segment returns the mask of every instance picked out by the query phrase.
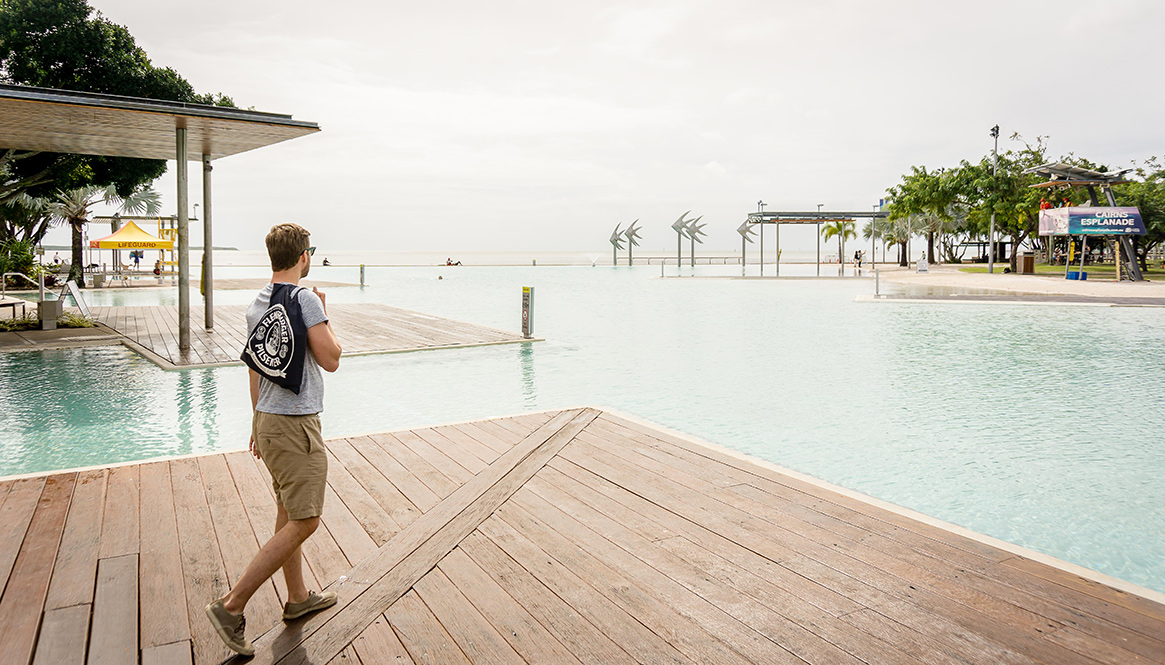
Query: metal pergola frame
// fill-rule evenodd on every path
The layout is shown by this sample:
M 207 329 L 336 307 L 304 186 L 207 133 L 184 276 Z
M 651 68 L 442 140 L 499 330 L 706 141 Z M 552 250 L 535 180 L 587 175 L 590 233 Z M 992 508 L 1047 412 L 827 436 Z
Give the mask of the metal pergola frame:
M 296 120 L 288 115 L 187 103 L 72 91 L 0 84 L 0 149 L 173 160 L 177 163 L 177 208 L 179 315 L 179 345 L 182 350 L 190 349 L 188 202 L 188 161 L 201 161 L 203 177 L 203 215 L 206 293 L 205 298 L 205 328 L 213 331 L 213 258 L 211 180 L 211 161 L 321 131 L 315 122 Z
M 1112 207 L 1118 206 L 1110 186 L 1117 184 L 1126 184 L 1134 182 L 1123 177 L 1134 169 L 1129 168 L 1111 172 L 1102 172 L 1059 162 L 1053 162 L 1025 169 L 1024 173 L 1044 176 L 1049 179 L 1044 182 L 1031 185 L 1030 188 L 1045 188 L 1054 189 L 1080 187 L 1085 187 L 1089 193 L 1090 204 L 1094 207 L 1100 206 L 1096 188 L 1100 187 L 1108 205 Z M 1116 265 L 1118 280 L 1122 279 L 1121 260 L 1120 255 L 1122 248 L 1128 261 L 1127 273 L 1132 281 L 1143 281 L 1143 277 L 1137 264 L 1133 246 L 1126 235 L 1114 235 L 1117 255 Z M 1087 236 L 1082 236 L 1081 273 L 1084 269 L 1084 255 L 1087 248 Z M 1052 258 L 1050 235 L 1048 240 L 1047 260 L 1050 264 Z M 1066 259 L 1065 264 L 1066 275 L 1071 266 Z
M 785 224 L 814 224 L 818 227 L 816 237 L 818 258 L 817 263 L 817 272 L 820 276 L 820 224 L 824 222 L 853 221 L 860 219 L 885 219 L 889 213 L 884 211 L 839 212 L 821 211 L 781 211 L 761 212 L 749 212 L 745 223 L 759 226 L 760 275 L 763 276 L 764 265 L 763 254 L 764 225 L 769 224 L 775 225 L 776 233 L 776 250 L 775 275 L 780 276 L 780 225 Z M 746 263 L 742 252 L 742 266 Z M 838 256 L 839 264 L 844 259 Z M 873 251 L 870 258 L 873 259 Z

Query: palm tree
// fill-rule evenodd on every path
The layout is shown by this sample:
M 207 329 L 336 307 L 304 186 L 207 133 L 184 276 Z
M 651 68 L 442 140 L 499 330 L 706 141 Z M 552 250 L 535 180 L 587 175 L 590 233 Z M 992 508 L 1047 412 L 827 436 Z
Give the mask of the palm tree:
M 59 192 L 50 200 L 50 213 L 57 222 L 70 224 L 72 231 L 72 257 L 68 279 L 76 281 L 79 287 L 84 287 L 82 234 L 84 225 L 88 223 L 91 208 L 98 203 L 118 205 L 121 213 L 155 215 L 161 208 L 159 193 L 149 188 L 123 197 L 118 194 L 114 185 L 108 187 L 90 186 Z
M 841 271 L 844 272 L 844 241 L 847 239 L 854 239 L 857 237 L 853 220 L 838 220 L 824 225 L 822 229 L 822 235 L 827 242 L 834 237 L 838 237 L 839 247 L 838 257 Z

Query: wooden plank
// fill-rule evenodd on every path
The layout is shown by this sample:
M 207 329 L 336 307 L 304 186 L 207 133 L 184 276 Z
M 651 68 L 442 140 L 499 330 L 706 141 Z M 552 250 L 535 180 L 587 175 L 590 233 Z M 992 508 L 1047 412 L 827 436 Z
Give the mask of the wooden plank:
M 339 498 L 330 484 L 325 487 L 325 506 L 321 520 L 321 526 L 325 527 L 340 548 L 351 565 L 355 565 L 377 552 L 377 545 L 344 503 Z
M 343 650 L 329 662 L 329 665 L 360 665 L 361 661 L 354 647 L 348 646 Z
M 405 648 L 391 627 L 388 620 L 382 616 L 378 616 L 360 635 L 352 644 L 362 662 L 378 664 L 384 663 L 394 665 L 410 665 L 414 662 Z
M 77 473 L 52 475 L 46 479 L 8 581 L 0 601 L 0 663 L 27 663 L 31 660 L 53 566 L 56 557 Z
M 381 545 L 401 529 L 390 515 L 354 477 L 340 460 L 329 451 L 329 464 L 328 481 L 338 498 L 352 514 L 377 547 Z M 336 447 L 345 447 L 342 441 Z M 384 485 L 390 485 L 385 480 Z
M 81 665 L 85 663 L 87 641 L 89 630 L 91 604 L 81 604 L 47 611 L 44 615 L 32 665 Z
M 420 517 L 421 513 L 390 481 L 345 439 L 337 439 L 326 442 L 329 449 L 344 468 L 380 506 L 398 528 L 403 528 Z M 437 500 L 433 494 L 433 502 Z
M 88 665 L 98 665 L 132 663 L 137 661 L 138 651 L 138 555 L 132 554 L 118 557 L 101 559 L 98 566 Z
M 471 422 L 469 423 L 460 423 L 448 426 L 451 429 L 456 430 L 466 437 L 474 439 L 490 449 L 492 451 L 499 455 L 504 454 L 513 444 L 500 438 L 484 429 L 478 427 L 476 423 Z
M 500 425 L 497 418 L 492 420 L 478 421 L 474 422 L 473 426 L 492 435 L 498 439 L 510 445 L 514 445 L 523 438 L 522 436 L 507 428 Z
M 140 649 L 144 652 L 153 647 L 190 640 L 191 635 L 185 591 L 181 552 L 169 464 L 164 461 L 142 465 L 139 472 L 141 505 L 140 602 Z
M 80 472 L 75 486 L 53 572 L 45 607 L 50 610 L 81 604 L 91 604 L 93 599 L 104 502 L 106 473 L 103 469 Z
M 459 486 L 472 478 L 475 472 L 450 457 L 446 453 L 427 442 L 414 431 L 394 432 L 395 437 L 406 447 L 431 465 L 451 481 L 454 486 Z M 485 465 L 478 460 L 478 464 L 473 466 L 479 470 L 484 469 Z
M 198 465 L 218 544 L 226 571 L 228 583 L 240 578 L 260 548 L 232 476 L 222 455 L 198 457 Z M 282 607 L 272 581 L 268 580 L 262 584 L 248 602 L 246 612 L 249 624 L 260 633 L 281 621 Z
M 499 454 L 476 440 L 451 427 L 427 429 L 417 429 L 412 431 L 431 445 L 444 453 L 470 472 L 475 474 L 483 470 L 497 458 Z
M 45 477 L 15 480 L 0 509 L 0 591 L 5 588 L 36 509 L 46 481 Z
M 1132 610 L 1156 621 L 1165 621 L 1165 606 L 1143 597 L 1110 587 L 1063 570 L 1044 565 L 1026 557 L 1014 556 L 1001 562 L 1002 566 L 1016 569 L 1060 586 L 1094 596 L 1106 603 Z
M 407 446 L 395 434 L 373 434 L 369 439 L 377 444 L 396 460 L 400 465 L 418 478 L 428 488 L 440 498 L 444 498 L 448 496 L 459 487 L 459 483 L 452 480 L 437 469 Z M 404 488 L 398 485 L 403 493 L 409 494 Z
M 408 469 L 406 468 L 370 437 L 359 437 L 346 440 L 404 496 L 422 513 L 437 505 L 441 498 Z
M 488 574 L 495 583 L 508 591 L 516 599 L 520 599 L 520 607 L 531 616 L 578 660 L 588 665 L 628 665 L 637 662 L 606 633 L 586 618 L 482 533 L 475 531 L 463 540 L 457 551 L 464 551 L 477 566 Z M 562 583 L 569 587 L 571 580 L 567 579 Z M 586 593 L 580 586 L 575 592 Z
M 469 665 L 471 662 L 465 655 L 414 591 L 409 591 L 389 608 L 385 614 L 413 661 L 418 665 Z
M 730 663 L 782 659 L 775 644 L 648 566 L 639 565 L 630 571 L 621 566 L 633 565 L 634 558 L 618 549 L 583 525 L 553 512 L 553 508 L 525 489 L 494 513 L 565 567 L 575 572 L 594 588 L 690 659 L 699 662 Z M 857 662 L 845 659 L 843 654 L 834 648 L 833 660 L 840 663 Z M 608 561 L 601 559 L 596 552 L 606 554 Z
M 681 652 L 605 596 L 590 586 L 584 578 L 559 563 L 521 533 L 499 518 L 493 517 L 482 523 L 478 531 L 523 568 L 539 582 L 564 601 L 575 612 L 630 655 L 636 661 L 642 663 L 685 663 L 690 662 Z M 575 656 L 583 659 L 585 654 L 576 649 L 572 649 Z
M 1165 643 L 1152 635 L 1165 635 L 1165 626 L 1132 611 L 1114 607 L 1098 599 L 1063 589 L 1058 594 L 1055 586 L 1022 579 L 1020 575 L 1006 575 L 1002 580 L 992 577 L 991 572 L 998 565 L 990 564 L 982 573 L 960 563 L 966 553 L 950 547 L 950 559 L 939 556 L 945 550 L 929 551 L 925 545 L 913 547 L 883 534 L 864 530 L 826 515 L 778 500 L 747 484 L 729 488 L 732 493 L 750 497 L 751 503 L 732 502 L 740 507 L 776 523 L 788 523 L 805 516 L 827 529 L 818 531 L 815 525 L 802 525 L 801 532 L 823 545 L 836 547 L 839 539 L 849 539 L 846 552 L 851 556 L 904 577 L 925 583 L 952 600 L 996 616 L 1012 625 L 1043 631 L 1048 621 L 1076 628 L 1090 635 L 1146 657 L 1165 654 Z M 911 534 L 902 537 L 908 542 L 921 537 Z M 939 548 L 947 546 L 932 540 L 926 542 Z M 732 494 L 716 493 L 731 501 Z
M 526 662 L 441 571 L 438 567 L 431 571 L 416 583 L 414 590 L 471 662 L 477 664 L 522 665 Z
M 737 569 L 726 575 L 711 575 L 710 566 L 700 567 L 692 563 L 691 548 L 683 551 L 690 556 L 682 557 L 666 544 L 674 541 L 687 542 L 681 536 L 653 542 L 631 531 L 622 523 L 632 512 L 610 501 L 603 501 L 601 507 L 586 502 L 537 476 L 524 488 L 541 499 L 541 508 L 537 514 L 554 520 L 559 511 L 604 537 L 605 541 L 587 540 L 587 551 L 608 565 L 627 574 L 637 570 L 641 585 L 657 592 L 673 581 L 712 604 L 744 625 L 750 626 L 786 650 L 809 662 L 823 661 L 842 662 L 846 659 L 839 649 L 866 662 L 921 662 L 869 635 L 854 631 L 852 626 L 800 599 L 777 590 L 771 585 L 756 585 L 750 572 Z M 550 526 L 582 546 L 579 529 L 565 529 L 571 522 L 548 522 Z M 695 613 L 698 607 L 689 616 L 705 625 L 713 624 Z M 677 595 L 671 594 L 671 604 L 684 612 L 684 604 L 675 602 Z M 776 591 L 767 596 L 758 589 Z M 744 655 L 765 657 L 763 652 Z M 730 644 L 743 645 L 741 640 L 732 640 Z M 729 633 L 717 629 L 718 637 Z M 514 500 L 525 507 L 524 493 L 522 501 Z M 737 574 L 746 581 L 737 581 Z
M 139 470 L 138 465 L 129 465 L 110 469 L 107 481 L 99 558 L 109 558 L 139 553 L 139 496 L 138 492 Z
M 450 580 L 464 597 L 496 630 L 527 663 L 549 663 L 582 664 L 566 648 L 501 586 L 496 582 L 461 549 L 457 548 L 443 559 L 437 569 Z M 424 589 L 418 589 L 424 599 L 425 595 Z M 442 620 L 447 627 L 449 622 Z
M 577 496 L 586 497 L 594 505 L 608 500 L 630 510 L 619 515 L 622 523 L 645 538 L 665 542 L 673 536 L 680 536 L 700 545 L 740 570 L 751 571 L 756 574 L 756 583 L 765 587 L 773 596 L 788 595 L 802 598 L 836 617 L 858 610 L 862 606 L 845 597 L 778 565 L 777 561 L 788 556 L 788 550 L 780 547 L 771 552 L 768 541 L 757 539 L 748 547 L 742 547 L 732 540 L 687 520 L 659 506 L 572 463 L 560 458 L 552 461 L 539 475 L 567 489 Z
M 1023 658 L 1016 652 L 968 633 L 964 628 L 908 602 L 898 600 L 855 579 L 817 564 L 832 574 L 826 576 L 822 571 L 806 572 L 803 565 L 791 568 L 775 562 L 802 558 L 788 555 L 783 549 L 777 555 L 758 556 L 769 543 L 763 539 L 745 538 L 751 542 L 746 548 L 735 543 L 743 538 L 738 534 L 731 534 L 734 540 L 728 540 L 718 534 L 680 518 L 670 511 L 560 458 L 551 462 L 551 467 L 563 470 L 571 479 L 582 481 L 590 488 L 668 526 L 673 531 L 705 546 L 744 569 L 756 572 L 794 596 L 802 597 L 837 616 L 845 618 L 858 615 L 852 611 L 864 605 L 876 606 L 881 612 L 938 640 L 950 653 L 963 654 L 967 653 L 986 654 L 991 658 L 986 662 L 1029 663 L 1030 659 Z
M 141 665 L 192 665 L 193 659 L 191 642 L 187 640 L 179 642 L 151 647 L 147 649 L 143 649 L 141 653 Z
M 204 491 L 197 461 L 193 459 L 177 459 L 169 462 L 175 509 L 186 595 L 188 617 L 195 663 L 219 662 L 231 653 L 221 640 L 207 619 L 204 610 L 206 605 L 225 595 L 230 587 L 215 533 Z
M 1041 633 L 1060 628 L 1058 624 L 1048 623 L 1042 628 L 1037 617 L 1016 614 L 1012 607 L 996 602 L 986 607 L 966 607 L 944 596 L 941 592 L 910 577 L 910 571 L 897 570 L 905 577 L 878 568 L 835 549 L 814 542 L 797 533 L 781 529 L 734 507 L 718 502 L 713 506 L 707 506 L 707 513 L 717 519 L 726 519 L 736 526 L 723 528 L 722 532 L 736 534 L 750 532 L 759 538 L 772 540 L 856 578 L 874 580 L 883 591 L 920 604 L 925 609 L 953 617 L 967 627 L 981 632 L 1002 643 L 1066 662 L 1076 662 L 1066 651 L 1041 639 Z M 694 513 L 692 507 L 709 500 L 702 495 L 674 485 L 669 485 L 658 476 L 612 468 L 602 474 L 609 478 L 622 476 L 621 483 L 655 502 L 692 519 L 709 521 Z M 585 443 L 576 441 L 563 455 L 591 455 L 590 465 L 597 464 L 595 456 L 607 456 L 606 451 L 587 452 Z M 1023 621 L 1024 625 L 1010 626 L 1007 632 L 998 630 L 1000 614 Z M 887 566 L 902 567 L 901 561 L 881 562 Z M 984 609 L 997 615 L 983 614 Z
M 732 486 L 731 491 L 754 498 L 758 503 L 751 506 L 733 500 L 733 496 L 715 491 L 708 492 L 711 496 L 748 510 L 778 508 L 776 522 L 787 523 L 792 519 L 810 520 L 810 530 L 819 526 L 875 549 L 874 559 L 881 555 L 903 557 L 920 568 L 924 575 L 936 575 L 956 584 L 936 587 L 957 592 L 952 598 L 971 605 L 984 593 L 1058 622 L 1075 625 L 1101 639 L 1118 639 L 1127 647 L 1145 656 L 1159 652 L 1160 641 L 1146 636 L 1165 633 L 1165 624 L 1139 622 L 1136 616 L 1123 616 L 1108 603 L 1057 592 L 1055 587 L 1018 575 L 999 574 L 994 547 L 981 554 L 979 547 L 951 545 L 960 538 L 948 533 L 922 535 L 928 529 L 924 524 L 909 529 L 886 522 L 833 501 L 852 501 L 837 495 L 831 495 L 832 501 L 822 501 L 809 494 L 742 471 L 728 474 L 734 478 L 764 486 L 764 491 L 748 484 Z M 619 436 L 618 450 L 625 455 L 637 452 L 686 470 L 693 475 L 701 475 L 700 469 L 715 466 L 720 472 L 729 467 L 684 451 L 669 443 L 601 419 L 589 431 Z M 1123 622 L 1141 633 L 1144 638 L 1133 635 L 1109 621 Z M 1081 616 L 1082 611 L 1101 617 L 1100 621 Z M 689 455 L 697 459 L 690 464 L 683 458 Z M 826 533 L 823 543 L 834 538 Z
M 354 568 L 346 580 L 333 586 L 340 598 L 335 607 L 306 618 L 299 636 L 282 638 L 270 632 L 256 641 L 255 664 L 282 662 L 289 664 L 329 660 L 362 632 L 378 613 L 398 599 L 528 479 L 588 424 L 598 414 L 592 408 L 562 413 L 501 458 L 485 472 L 481 473 L 386 544 L 377 554 Z

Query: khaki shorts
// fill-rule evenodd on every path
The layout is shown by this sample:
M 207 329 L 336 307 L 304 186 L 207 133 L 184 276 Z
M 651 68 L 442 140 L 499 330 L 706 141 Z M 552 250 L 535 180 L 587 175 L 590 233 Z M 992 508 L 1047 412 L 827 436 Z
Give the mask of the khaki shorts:
M 327 459 L 322 439 L 319 414 L 299 415 L 273 414 L 255 411 L 252 430 L 258 453 L 271 474 L 277 504 L 284 507 L 291 521 L 318 517 L 322 514 L 327 474 Z

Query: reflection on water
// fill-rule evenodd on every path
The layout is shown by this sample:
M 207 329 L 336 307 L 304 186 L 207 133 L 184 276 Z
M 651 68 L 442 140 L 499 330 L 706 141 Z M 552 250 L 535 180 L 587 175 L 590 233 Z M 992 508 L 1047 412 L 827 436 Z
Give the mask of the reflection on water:
M 525 406 L 531 410 L 537 409 L 537 391 L 535 383 L 535 372 L 534 365 L 535 343 L 522 343 L 517 345 L 522 382 L 522 390 Z

